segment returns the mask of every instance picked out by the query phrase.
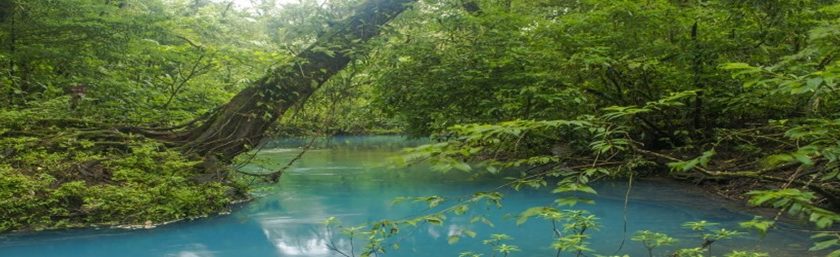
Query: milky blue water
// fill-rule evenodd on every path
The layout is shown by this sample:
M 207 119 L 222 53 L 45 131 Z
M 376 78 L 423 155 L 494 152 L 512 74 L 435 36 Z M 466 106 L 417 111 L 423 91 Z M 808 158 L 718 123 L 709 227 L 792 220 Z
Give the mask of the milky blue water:
M 391 205 L 395 197 L 436 195 L 454 197 L 490 190 L 504 182 L 502 178 L 483 177 L 479 178 L 457 172 L 442 174 L 430 171 L 421 165 L 397 170 L 385 168 L 389 160 L 400 148 L 413 144 L 399 137 L 337 137 L 309 152 L 284 174 L 280 182 L 256 191 L 257 199 L 236 209 L 229 215 L 176 223 L 149 230 L 73 230 L 0 235 L 0 256 L 88 257 L 113 256 L 242 257 L 301 256 L 341 256 L 330 245 L 349 254 L 351 245 L 348 238 L 328 232 L 321 222 L 335 216 L 345 224 L 362 224 L 385 219 L 397 219 L 428 212 L 422 204 Z M 698 246 L 702 239 L 679 226 L 686 221 L 706 220 L 737 229 L 737 222 L 751 219 L 753 215 L 746 212 L 736 204 L 720 200 L 684 184 L 643 180 L 634 182 L 627 212 L 627 235 L 623 228 L 625 181 L 599 182 L 595 205 L 581 206 L 599 217 L 600 229 L 592 233 L 591 247 L 604 255 L 612 255 L 625 237 L 640 229 L 647 229 L 670 234 L 680 240 L 680 246 Z M 502 208 L 480 205 L 461 217 L 449 217 L 442 226 L 421 225 L 414 229 L 403 229 L 397 238 L 400 248 L 380 256 L 455 256 L 464 251 L 479 252 L 491 256 L 481 241 L 493 233 L 506 233 L 515 239 L 509 242 L 522 250 L 509 256 L 553 256 L 551 224 L 534 219 L 517 227 L 513 216 L 531 206 L 551 204 L 557 197 L 543 191 L 525 190 L 521 192 L 506 190 Z M 776 256 L 821 256 L 807 251 L 810 244 L 807 234 L 796 231 L 794 226 L 786 225 L 764 237 L 748 236 L 735 240 L 715 243 L 713 255 L 722 256 L 728 249 L 761 250 Z M 297 155 L 304 140 L 275 141 L 258 155 L 253 163 L 242 168 L 251 171 L 280 167 Z M 647 253 L 639 243 L 627 239 L 620 253 L 647 257 Z M 465 237 L 452 246 L 447 242 L 449 236 L 462 233 L 466 228 L 478 232 L 477 238 Z M 470 224 L 469 217 L 480 214 L 488 216 L 496 226 L 492 228 L 482 223 Z M 352 242 L 357 254 L 364 242 L 357 239 Z M 664 256 L 673 247 L 655 251 L 656 256 Z

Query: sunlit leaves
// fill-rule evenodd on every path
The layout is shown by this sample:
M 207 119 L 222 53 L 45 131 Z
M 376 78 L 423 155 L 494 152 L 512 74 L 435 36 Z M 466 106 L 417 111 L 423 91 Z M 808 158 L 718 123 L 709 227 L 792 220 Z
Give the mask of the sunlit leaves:
M 580 192 L 592 194 L 597 194 L 597 192 L 591 187 L 587 185 L 574 183 L 562 183 L 556 188 L 551 192 L 553 193 L 557 193 L 576 192 Z
M 452 208 L 452 212 L 456 215 L 462 215 L 466 214 L 469 209 L 470 209 L 469 205 L 465 204 L 459 204 L 461 205 L 457 205 Z
M 484 216 L 480 215 L 477 215 L 472 217 L 469 222 L 472 224 L 477 223 L 482 223 L 490 227 L 495 227 L 495 224 L 489 219 Z
M 437 196 L 431 196 L 427 197 L 419 197 L 414 201 L 423 201 L 427 203 L 429 208 L 433 208 L 437 207 L 440 203 L 444 201 L 444 198 Z
M 743 235 L 743 233 L 738 231 L 730 230 L 723 228 L 721 228 L 717 230 L 710 231 L 707 233 L 703 234 L 703 239 L 706 240 L 714 242 L 717 241 L 721 240 L 730 239 Z
M 552 248 L 556 249 L 560 251 L 571 252 L 589 252 L 593 251 L 589 246 L 588 240 L 590 236 L 583 234 L 574 234 L 570 235 L 566 235 L 556 239 L 552 244 Z
M 636 241 L 642 243 L 649 253 L 651 257 L 653 256 L 653 250 L 660 247 L 665 246 L 669 246 L 678 243 L 676 239 L 671 237 L 666 234 L 657 232 L 653 232 L 648 230 L 643 230 L 635 233 L 631 238 L 631 240 Z
M 510 245 L 502 243 L 494 247 L 495 251 L 502 254 L 506 256 L 507 255 L 514 252 L 518 252 L 521 251 L 518 246 L 514 245 Z
M 832 224 L 836 220 L 840 220 L 840 216 L 827 211 L 821 208 L 814 206 L 812 202 L 816 197 L 814 193 L 802 191 L 794 188 L 771 190 L 759 190 L 747 193 L 751 196 L 749 203 L 753 205 L 770 205 L 776 208 L 786 210 L 790 213 L 795 215 L 800 214 L 808 214 L 812 215 L 810 219 L 818 223 L 822 228 Z
M 651 109 L 635 107 L 636 106 L 610 106 L 612 107 L 607 107 L 602 110 L 608 112 L 602 116 L 607 120 L 613 120 L 624 117 L 635 115 L 652 111 Z
M 442 225 L 444 220 L 446 219 L 446 217 L 440 214 L 435 214 L 437 215 L 430 215 L 423 217 L 423 220 L 428 223 L 434 225 Z
M 520 225 L 524 223 L 529 219 L 533 217 L 539 217 L 546 220 L 553 221 L 557 221 L 562 220 L 563 216 L 562 212 L 556 209 L 549 207 L 532 207 L 528 209 L 519 214 L 515 224 Z
M 761 236 L 766 235 L 769 229 L 775 225 L 775 221 L 765 219 L 759 216 L 752 218 L 752 220 L 739 223 L 739 226 L 743 228 L 757 230 Z
M 459 253 L 458 257 L 480 257 L 484 255 L 472 252 L 463 252 Z
M 733 251 L 731 252 L 726 254 L 725 257 L 767 257 L 771 256 L 767 253 L 763 252 L 740 251 Z
M 675 255 L 683 257 L 705 257 L 706 255 L 706 250 L 703 248 L 699 247 L 695 247 L 693 248 L 688 248 L 678 249 L 675 253 Z
M 511 180 L 510 185 L 513 189 L 518 191 L 523 187 L 528 187 L 536 189 L 541 188 L 547 186 L 547 181 L 543 178 L 521 178 L 509 177 L 505 179 Z
M 501 207 L 501 202 L 503 195 L 502 193 L 496 192 L 479 192 L 474 194 L 473 198 L 470 200 L 477 202 L 481 201 L 485 201 L 488 203 L 498 207 Z
M 699 221 L 685 222 L 682 226 L 685 228 L 689 229 L 693 231 L 704 231 L 711 227 L 719 225 L 718 223 L 714 223 L 703 220 Z
M 732 76 L 736 78 L 744 77 L 750 75 L 760 74 L 764 69 L 757 67 L 744 63 L 727 63 L 722 65 L 721 64 L 721 68 L 732 72 Z M 755 84 L 755 82 L 745 84 L 745 87 L 749 87 Z
M 333 225 L 337 225 L 341 223 L 340 222 L 336 217 L 330 217 L 324 221 L 323 224 L 329 226 Z
M 677 162 L 672 162 L 667 164 L 672 170 L 682 172 L 690 171 L 696 167 L 706 167 L 716 153 L 714 149 L 707 151 L 703 152 L 702 155 L 690 160 Z
M 456 235 L 451 235 L 453 236 L 449 236 L 447 241 L 449 245 L 454 244 L 455 244 L 460 241 L 460 236 Z
M 500 244 L 501 242 L 505 241 L 509 241 L 513 239 L 514 238 L 506 234 L 491 234 L 489 239 L 483 240 L 482 243 L 486 245 L 491 245 L 495 246 Z
M 817 241 L 809 250 L 814 251 L 818 251 L 827 249 L 840 247 L 840 234 L 834 233 L 825 232 L 816 234 L 811 237 Z M 836 250 L 828 256 L 833 256 L 837 255 L 840 250 Z

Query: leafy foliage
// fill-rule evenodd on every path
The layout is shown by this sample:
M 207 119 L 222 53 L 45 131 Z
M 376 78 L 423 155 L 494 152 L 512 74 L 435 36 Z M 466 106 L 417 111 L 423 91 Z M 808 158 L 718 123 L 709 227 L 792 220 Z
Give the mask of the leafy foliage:
M 404 227 L 440 226 L 453 216 L 470 216 L 471 223 L 494 224 L 473 209 L 476 204 L 501 207 L 504 196 L 500 189 L 548 189 L 558 197 L 551 206 L 534 206 L 517 215 L 517 224 L 536 218 L 552 224 L 553 249 L 581 256 L 590 251 L 588 233 L 599 226 L 595 215 L 569 208 L 591 201 L 593 181 L 655 175 L 702 182 L 711 187 L 751 184 L 728 192 L 734 198 L 747 198 L 751 205 L 778 208 L 779 216 L 742 222 L 740 226 L 768 234 L 783 214 L 805 219 L 822 230 L 840 221 L 836 208 L 840 197 L 840 101 L 837 88 L 840 75 L 840 4 L 826 0 L 686 1 L 423 0 L 381 30 L 388 32 L 361 50 L 341 51 L 309 46 L 331 31 L 332 22 L 352 17 L 351 8 L 362 1 L 302 1 L 281 8 L 266 0 L 244 10 L 210 0 L 32 1 L 11 0 L 0 3 L 1 40 L 0 126 L 0 231 L 166 221 L 201 216 L 225 210 L 230 201 L 243 198 L 244 189 L 224 170 L 203 169 L 191 152 L 148 139 L 149 134 L 158 135 L 213 111 L 237 92 L 253 84 L 256 76 L 304 51 L 352 57 L 351 64 L 277 122 L 276 135 L 389 132 L 432 137 L 431 144 L 407 150 L 397 165 L 428 161 L 436 171 L 507 176 L 508 182 L 497 189 L 457 198 L 438 196 L 411 196 L 396 200 L 422 203 L 429 212 L 401 220 L 383 220 L 364 226 L 340 226 L 335 219 L 325 224 L 343 235 L 368 242 L 361 250 L 363 257 L 384 253 L 388 242 Z M 678 256 L 712 255 L 713 242 L 737 237 L 742 233 L 700 220 L 684 225 L 703 238 L 698 247 L 675 250 Z M 497 234 L 484 241 L 493 255 L 515 255 L 520 250 L 509 237 Z M 631 238 L 652 250 L 675 243 L 673 237 L 643 230 Z M 814 250 L 831 250 L 840 255 L 836 232 L 816 233 Z M 477 237 L 467 229 L 447 240 L 456 244 L 462 236 Z M 732 251 L 725 256 L 765 256 L 755 252 Z M 246 121 L 274 117 L 268 114 L 243 117 Z M 136 133 L 142 127 L 159 127 L 143 136 Z M 471 251 L 461 256 L 481 256 Z
M 673 245 L 677 240 L 667 235 L 662 233 L 654 232 L 647 230 L 643 230 L 638 232 L 631 237 L 631 240 L 641 242 L 645 247 L 648 251 L 650 257 L 654 256 L 653 251 L 656 248 L 664 246 Z
M 36 230 L 101 225 L 139 224 L 144 226 L 175 220 L 199 217 L 226 211 L 230 202 L 237 198 L 233 185 L 217 182 L 199 183 L 191 179 L 193 162 L 183 158 L 178 152 L 158 150 L 161 146 L 152 142 L 139 142 L 130 148 L 131 155 L 104 154 L 98 155 L 73 154 L 72 150 L 61 155 L 48 152 L 44 148 L 31 145 L 37 138 L 12 138 L 2 140 L 3 145 L 9 145 L 20 151 L 7 157 L 6 164 L 0 167 L 0 193 L 4 199 L 0 204 L 0 216 L 5 217 L 0 224 L 0 231 L 19 230 Z M 78 174 L 68 174 L 68 169 Z

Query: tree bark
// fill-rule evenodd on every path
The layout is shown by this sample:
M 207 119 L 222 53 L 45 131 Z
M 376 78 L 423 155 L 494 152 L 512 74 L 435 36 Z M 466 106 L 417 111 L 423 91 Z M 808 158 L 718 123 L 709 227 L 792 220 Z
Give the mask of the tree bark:
M 264 77 L 256 81 L 254 85 L 242 91 L 211 115 L 199 126 L 173 135 L 166 139 L 183 145 L 185 152 L 224 161 L 228 161 L 259 143 L 267 129 L 291 107 L 310 95 L 331 77 L 347 66 L 354 56 L 362 51 L 363 44 L 381 32 L 381 27 L 406 9 L 414 0 L 370 0 L 359 6 L 354 15 L 335 24 L 312 45 L 289 62 L 271 69 Z

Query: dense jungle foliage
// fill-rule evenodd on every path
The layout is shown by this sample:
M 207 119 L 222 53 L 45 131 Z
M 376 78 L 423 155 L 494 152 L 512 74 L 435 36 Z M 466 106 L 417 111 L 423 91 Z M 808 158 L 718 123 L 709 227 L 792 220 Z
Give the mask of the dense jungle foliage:
M 596 226 L 594 217 L 573 207 L 586 201 L 585 193 L 595 193 L 587 184 L 596 180 L 659 176 L 687 181 L 750 205 L 776 208 L 778 214 L 743 222 L 744 228 L 766 233 L 785 215 L 813 223 L 816 243 L 813 248 L 840 257 L 840 234 L 834 225 L 840 220 L 840 45 L 840 3 L 832 0 L 652 0 L 648 1 L 568 0 L 303 0 L 297 1 L 253 0 L 246 7 L 235 1 L 187 0 L 1 0 L 0 5 L 0 175 L 0 231 L 33 230 L 100 225 L 149 224 L 226 212 L 234 201 L 248 199 L 249 176 L 276 180 L 283 173 L 243 174 L 234 167 L 248 160 L 246 154 L 232 160 L 214 157 L 214 148 L 197 149 L 192 137 L 169 132 L 215 125 L 236 102 L 229 100 L 249 90 L 258 96 L 281 94 L 282 108 L 258 100 L 252 104 L 282 110 L 233 122 L 249 123 L 261 119 L 270 123 L 256 139 L 272 136 L 399 133 L 420 137 L 431 136 L 435 143 L 408 150 L 396 164 L 430 162 L 440 172 L 509 173 L 511 181 L 501 187 L 548 187 L 558 194 L 557 206 L 537 206 L 522 213 L 517 223 L 538 217 L 559 228 L 554 248 L 580 257 L 588 251 L 586 230 Z M 438 224 L 480 202 L 498 203 L 503 195 L 488 191 L 467 199 L 421 198 L 433 208 L 450 201 L 454 204 L 435 213 L 404 220 L 381 221 L 364 228 L 342 227 L 370 241 L 362 254 L 373 255 L 385 251 L 387 240 L 404 227 L 423 223 Z M 675 251 L 673 256 L 704 256 L 714 242 L 738 235 L 699 221 L 685 226 L 703 235 L 697 248 Z M 674 241 L 662 233 L 642 230 L 632 237 L 652 251 Z M 501 233 L 484 242 L 500 257 L 518 250 Z M 303 88 L 272 86 L 277 74 L 293 74 L 299 66 Z M 228 142 L 250 151 L 260 145 L 247 139 Z M 357 31 L 372 20 L 382 24 L 377 31 Z M 727 256 L 765 256 L 755 252 L 732 252 Z M 302 70 L 323 64 L 322 75 Z M 364 12 L 372 5 L 387 11 Z

